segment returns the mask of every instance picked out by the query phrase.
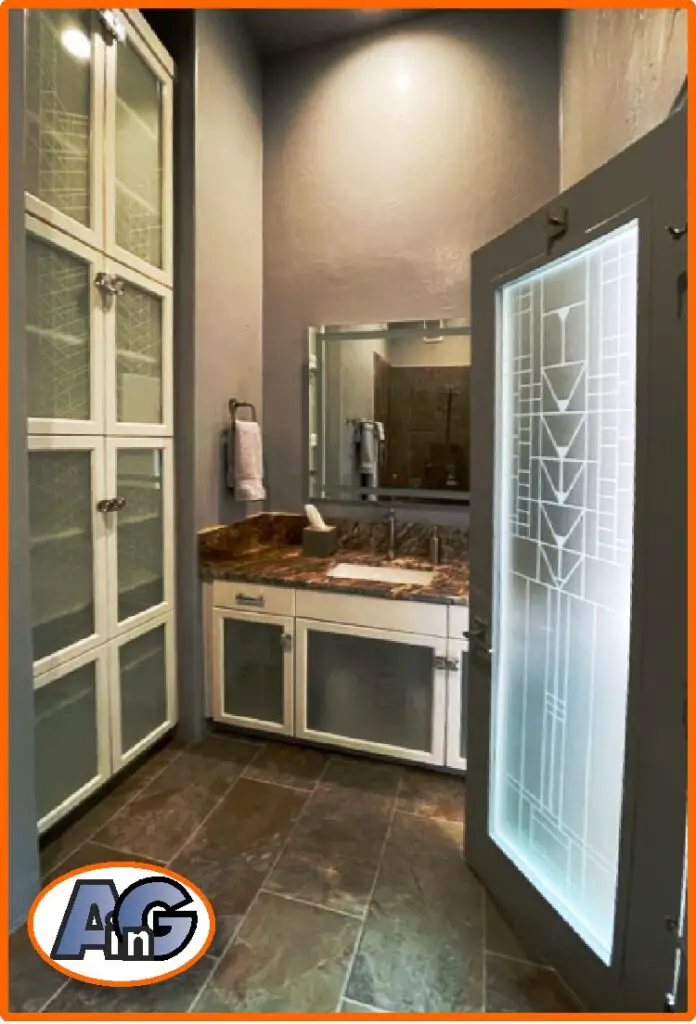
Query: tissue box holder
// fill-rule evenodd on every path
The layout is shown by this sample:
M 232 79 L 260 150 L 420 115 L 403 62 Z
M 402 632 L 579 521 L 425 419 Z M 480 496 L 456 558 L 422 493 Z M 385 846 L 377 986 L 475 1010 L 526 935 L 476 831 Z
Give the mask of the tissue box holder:
M 330 527 L 326 530 L 321 530 L 308 526 L 303 529 L 303 554 L 308 557 L 329 557 L 336 553 L 338 545 L 337 531 L 336 527 Z

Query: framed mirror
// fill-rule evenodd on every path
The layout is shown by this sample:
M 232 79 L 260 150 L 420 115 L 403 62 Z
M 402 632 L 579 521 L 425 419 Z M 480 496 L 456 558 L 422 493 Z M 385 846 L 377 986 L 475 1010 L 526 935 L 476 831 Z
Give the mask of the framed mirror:
M 360 325 L 310 327 L 308 333 L 308 493 L 309 499 L 348 502 L 395 501 L 469 504 L 469 423 L 471 350 L 470 327 L 460 320 L 419 320 Z

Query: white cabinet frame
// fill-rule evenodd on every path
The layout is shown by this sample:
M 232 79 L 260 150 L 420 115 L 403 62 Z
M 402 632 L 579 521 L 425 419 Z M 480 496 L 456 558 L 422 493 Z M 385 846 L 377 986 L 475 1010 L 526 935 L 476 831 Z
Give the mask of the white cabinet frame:
M 294 620 L 292 616 L 265 614 L 214 607 L 210 612 L 209 621 L 212 628 L 212 641 L 210 653 L 211 665 L 211 694 L 212 716 L 214 720 L 262 731 L 285 735 L 293 735 L 294 717 L 293 701 L 295 674 L 295 637 Z M 224 660 L 225 654 L 224 623 L 229 620 L 279 626 L 291 640 L 283 649 L 283 719 L 281 723 L 238 716 L 224 711 Z
M 107 574 L 105 578 L 108 582 L 108 633 L 110 637 L 120 637 L 149 622 L 173 611 L 174 603 L 174 473 L 172 441 L 153 438 L 116 438 L 108 437 L 106 441 L 106 498 L 118 497 L 117 488 L 118 454 L 119 450 L 149 450 L 162 452 L 162 505 L 164 590 L 162 602 L 122 621 L 118 622 L 118 517 L 128 518 L 128 510 L 102 513 L 108 524 L 107 539 Z
M 95 284 L 96 275 L 103 270 L 104 262 L 100 254 L 74 238 L 64 234 L 49 224 L 27 215 L 25 219 L 25 227 L 28 234 L 81 261 L 88 267 L 88 297 L 90 313 L 89 362 L 90 384 L 90 418 L 85 420 L 28 417 L 28 430 L 30 434 L 69 435 L 100 435 L 104 433 L 103 411 L 104 407 L 104 341 L 105 319 L 100 293 Z M 61 343 L 66 343 L 66 339 L 55 339 Z
M 105 451 L 103 438 L 72 436 L 45 436 L 35 435 L 28 438 L 28 452 L 53 452 L 87 451 L 92 453 L 91 466 L 91 488 L 93 567 L 94 632 L 88 637 L 34 662 L 34 673 L 38 675 L 54 669 L 61 665 L 106 642 L 108 625 L 108 606 L 104 582 L 107 570 L 106 525 L 103 514 L 97 510 L 96 503 L 104 496 L 105 480 Z M 38 539 L 34 538 L 30 543 L 38 543 Z
M 105 375 L 106 392 L 104 402 L 107 435 L 114 436 L 157 437 L 171 437 L 173 433 L 173 297 L 170 289 L 125 265 L 106 258 L 105 263 L 106 273 L 115 275 L 139 289 L 156 297 L 162 302 L 161 373 L 162 423 L 143 423 L 119 421 L 117 417 L 117 340 L 116 336 L 119 296 L 115 297 L 111 310 L 104 316 L 105 332 L 105 342 L 104 347 L 106 364 Z
M 96 249 L 103 249 L 104 220 L 103 215 L 103 164 L 105 61 L 106 46 L 100 28 L 97 12 L 93 9 L 90 13 L 92 52 L 91 56 L 90 159 L 89 185 L 90 189 L 90 225 L 83 224 L 29 192 L 25 192 L 25 210 L 55 228 Z M 29 10 L 24 10 L 25 20 L 29 15 Z
M 448 642 L 448 660 L 457 663 L 457 668 L 450 668 L 448 675 L 446 762 L 446 766 L 465 772 L 467 768 L 467 759 L 461 756 L 461 716 L 462 700 L 468 696 L 463 692 L 462 679 L 464 675 L 468 680 L 468 640 L 450 640 Z
M 127 42 L 115 44 L 109 48 L 106 58 L 105 207 L 105 249 L 108 255 L 120 262 L 133 268 L 148 277 L 168 287 L 172 286 L 173 268 L 172 216 L 173 212 L 173 165 L 172 148 L 173 98 L 170 73 L 132 25 L 130 17 L 126 22 Z M 117 142 L 116 137 L 117 63 L 118 46 L 130 45 L 160 82 L 161 92 L 162 128 L 161 204 L 162 220 L 162 266 L 158 267 L 135 255 L 118 245 L 116 238 L 117 184 L 116 169 Z
M 295 623 L 296 657 L 296 698 L 295 735 L 304 739 L 335 745 L 349 749 L 376 753 L 426 764 L 444 765 L 447 669 L 433 665 L 432 692 L 431 747 L 429 751 L 421 751 L 314 730 L 307 725 L 308 647 L 307 639 L 309 631 L 320 631 L 329 633 L 430 648 L 437 659 L 444 659 L 447 641 L 436 637 L 402 632 L 379 630 L 318 620 L 309 620 L 298 618 Z
M 40 834 L 44 832 L 87 798 L 106 782 L 112 773 L 111 768 L 112 764 L 110 734 L 108 680 L 109 667 L 107 646 L 103 646 L 97 650 L 86 653 L 44 673 L 35 677 L 34 684 L 35 691 L 54 683 L 68 674 L 94 661 L 95 666 L 96 700 L 97 772 L 93 778 L 72 794 L 39 821 L 38 828 Z
M 170 613 L 154 620 L 150 620 L 120 636 L 108 645 L 109 656 L 111 743 L 111 754 L 114 772 L 128 764 L 174 727 L 177 720 L 177 696 L 174 616 Z M 122 646 L 163 626 L 165 630 L 165 653 L 166 667 L 167 713 L 166 719 L 149 734 L 128 750 L 123 750 L 122 735 L 120 652 Z

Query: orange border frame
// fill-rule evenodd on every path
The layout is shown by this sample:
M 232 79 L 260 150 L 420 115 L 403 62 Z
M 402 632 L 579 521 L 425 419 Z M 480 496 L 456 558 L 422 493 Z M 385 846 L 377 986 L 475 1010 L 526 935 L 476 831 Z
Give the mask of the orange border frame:
M 331 1018 L 350 1020 L 371 1020 L 373 1014 L 153 1014 L 115 1013 L 109 1014 L 9 1013 L 9 837 L 5 828 L 0 841 L 0 1014 L 3 1020 L 133 1020 L 325 1020 Z M 8 157 L 0 169 L 0 232 L 4 240 L 0 257 L 0 316 L 6 326 L 0 338 L 0 355 L 6 371 L 0 382 L 0 415 L 8 430 L 9 396 L 7 368 L 9 356 L 9 161 L 12 157 L 9 148 L 9 9 L 66 7 L 65 0 L 20 3 L 15 0 L 0 0 L 0 64 L 7 70 L 0 78 L 0 142 Z M 442 1 L 428 6 L 440 9 L 486 8 L 491 9 L 668 8 L 688 11 L 688 75 L 696 78 L 696 0 L 677 0 L 671 3 L 652 0 L 635 3 L 630 0 L 574 0 L 573 4 L 550 0 L 499 0 L 495 3 Z M 384 1019 L 411 1020 L 487 1020 L 504 1019 L 525 1021 L 552 1020 L 693 1020 L 696 1016 L 696 964 L 687 958 L 689 1009 L 682 1014 L 481 1014 L 380 1014 Z M 0 636 L 0 662 L 4 670 L 4 685 L 0 686 L 0 716 L 4 722 L 0 742 L 0 822 L 8 823 L 9 685 L 9 639 L 7 625 Z M 0 617 L 6 625 L 9 620 L 9 450 L 0 447 L 0 466 L 3 490 L 0 499 L 0 533 L 3 549 Z M 250 4 L 232 4 L 216 0 L 195 0 L 189 4 L 148 1 L 147 8 L 355 8 L 347 0 L 291 2 L 280 0 Z M 696 632 L 696 545 L 688 545 L 688 624 Z M 687 361 L 688 404 L 687 425 L 689 441 L 696 440 L 696 402 L 692 401 L 696 388 L 696 357 Z M 694 500 L 696 496 L 696 444 L 689 444 L 688 471 L 689 534 L 692 524 Z M 693 106 L 688 113 L 688 165 L 696 163 L 696 117 Z M 688 337 L 696 336 L 694 317 L 696 299 L 687 297 Z M 696 793 L 696 760 L 688 752 L 688 788 Z M 693 679 L 696 668 L 695 644 L 689 643 L 687 680 Z M 692 736 L 696 727 L 695 701 L 688 705 L 688 730 Z M 688 211 L 695 209 L 696 185 L 688 178 Z M 687 236 L 689 264 L 696 255 L 696 235 Z M 424 9 L 424 4 L 387 2 L 386 7 Z M 75 0 L 73 8 L 97 8 L 98 3 Z M 686 946 L 696 934 L 693 915 Z M 692 843 L 688 858 L 691 868 L 696 861 Z M 128 2 L 121 7 L 137 9 L 140 5 Z M 366 0 L 367 7 L 377 7 L 375 0 Z M 197 890 L 211 910 L 208 899 Z

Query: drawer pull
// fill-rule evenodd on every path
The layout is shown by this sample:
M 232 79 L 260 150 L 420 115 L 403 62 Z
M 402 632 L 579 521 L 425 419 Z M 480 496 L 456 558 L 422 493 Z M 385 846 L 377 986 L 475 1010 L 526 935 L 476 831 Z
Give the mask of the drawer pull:
M 263 595 L 253 596 L 241 593 L 237 593 L 235 596 L 235 602 L 241 605 L 255 607 L 263 607 L 265 602 Z

